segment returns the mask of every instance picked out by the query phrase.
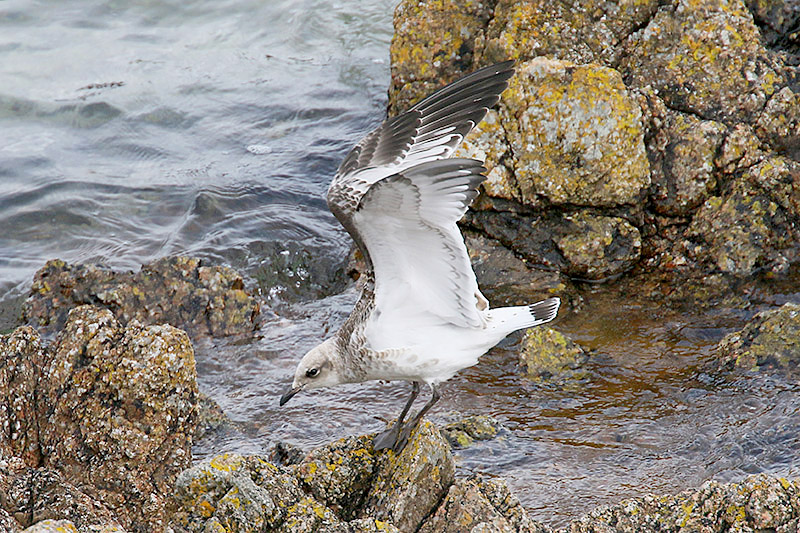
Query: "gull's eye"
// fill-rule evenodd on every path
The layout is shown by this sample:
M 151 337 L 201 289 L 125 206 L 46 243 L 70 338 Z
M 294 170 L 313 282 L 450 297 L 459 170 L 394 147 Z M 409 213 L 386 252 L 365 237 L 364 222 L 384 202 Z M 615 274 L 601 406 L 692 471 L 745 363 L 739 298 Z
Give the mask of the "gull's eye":
M 305 375 L 310 378 L 312 378 L 316 377 L 319 373 L 319 369 L 317 368 L 311 368 L 306 371 Z

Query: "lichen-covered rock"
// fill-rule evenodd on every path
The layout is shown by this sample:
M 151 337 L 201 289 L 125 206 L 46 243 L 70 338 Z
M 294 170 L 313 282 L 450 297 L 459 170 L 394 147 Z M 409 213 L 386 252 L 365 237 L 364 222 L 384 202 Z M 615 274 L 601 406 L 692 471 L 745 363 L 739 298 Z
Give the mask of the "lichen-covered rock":
M 788 533 L 796 531 L 800 506 L 800 486 L 782 478 L 778 479 L 761 474 L 750 477 L 740 483 L 721 484 L 713 481 L 704 483 L 699 489 L 688 490 L 674 496 L 651 496 L 623 501 L 618 505 L 600 507 L 579 520 L 573 521 L 568 528 L 570 533 L 616 532 L 621 533 L 653 533 L 667 531 L 700 531 L 712 533 L 721 533 L 727 531 L 775 531 Z
M 454 461 L 448 444 L 433 424 L 424 419 L 409 441 L 405 449 L 398 456 L 391 452 L 381 453 L 378 457 L 376 474 L 360 510 L 360 517 L 370 517 L 389 522 L 396 526 L 400 531 L 414 531 L 433 509 L 447 491 L 454 478 Z
M 447 440 L 453 448 L 465 448 L 471 446 L 475 440 L 488 440 L 494 438 L 502 428 L 501 423 L 493 417 L 486 415 L 471 415 L 455 422 L 448 424 L 439 431 Z
M 625 53 L 619 65 L 626 82 L 633 87 L 653 87 L 670 108 L 694 114 L 708 120 L 716 120 L 726 123 L 742 121 L 751 122 L 757 117 L 767 101 L 785 80 L 761 44 L 759 32 L 748 9 L 742 0 L 680 0 L 659 10 L 646 27 L 633 34 L 625 45 Z
M 204 267 L 199 259 L 183 257 L 170 257 L 145 265 L 136 273 L 115 273 L 103 268 L 91 265 L 70 265 L 60 260 L 52 260 L 36 273 L 29 297 L 23 305 L 23 320 L 30 324 L 52 331 L 62 327 L 71 308 L 85 304 L 99 305 L 108 309 L 125 324 L 135 319 L 147 325 L 166 323 L 189 330 L 192 334 L 222 336 L 253 332 L 259 312 L 259 304 L 245 289 L 241 276 L 228 267 Z
M 718 344 L 713 365 L 718 370 L 731 370 L 736 367 L 751 370 L 758 370 L 764 368 L 776 368 L 795 373 L 800 367 L 800 305 L 793 303 L 786 303 L 782 307 L 757 314 L 742 330 L 729 334 Z
M 78 533 L 78 530 L 72 522 L 67 520 L 51 520 L 47 519 L 37 523 L 25 529 L 23 533 Z
M 550 203 L 589 206 L 617 206 L 636 202 L 650 182 L 649 165 L 644 146 L 641 109 L 624 85 L 618 71 L 598 65 L 577 65 L 567 62 L 538 58 L 517 66 L 517 72 L 503 96 L 500 115 L 513 156 L 510 162 L 524 202 L 534 204 L 542 197 Z
M 7 533 L 20 533 L 22 529 L 19 523 L 6 511 L 2 508 L 0 508 L 0 531 L 3 531 Z
M 447 444 L 433 425 L 424 420 L 420 429 L 413 434 L 405 450 L 399 456 L 390 451 L 376 452 L 372 445 L 373 435 L 345 438 L 311 451 L 298 463 L 278 467 L 265 457 L 226 454 L 209 459 L 181 473 L 175 485 L 175 509 L 171 525 L 182 530 L 194 532 L 224 531 L 305 532 L 333 532 L 413 531 L 433 509 L 453 480 L 453 459 Z
M 585 212 L 579 212 L 564 219 L 569 223 L 565 226 L 566 233 L 555 238 L 555 242 L 565 261 L 564 270 L 568 275 L 584 279 L 599 280 L 622 273 L 632 268 L 641 255 L 641 236 L 637 228 L 633 226 L 625 219 L 617 217 L 598 216 Z
M 800 165 L 780 159 L 769 159 L 749 169 L 744 180 L 737 180 L 728 192 L 721 196 L 710 197 L 696 213 L 686 235 L 696 243 L 696 247 L 690 250 L 692 256 L 701 262 L 709 263 L 715 268 L 726 273 L 742 276 L 750 275 L 759 267 L 773 261 L 780 260 L 783 252 L 792 254 L 798 240 L 795 224 L 799 212 L 794 210 L 799 201 L 796 195 L 800 188 Z M 789 194 L 779 194 L 781 188 L 787 190 Z M 763 187 L 771 182 L 773 186 Z
M 510 58 L 525 60 L 540 56 L 583 63 L 596 63 L 613 64 L 617 56 L 616 45 L 636 28 L 647 22 L 658 7 L 658 2 L 654 0 L 616 2 L 612 3 L 587 0 L 567 3 L 549 2 L 542 0 L 519 2 L 512 0 L 500 0 L 495 7 L 493 16 L 487 28 L 485 40 L 476 44 L 478 58 L 482 65 Z
M 3 512 L 14 520 L 7 528 L 0 531 L 18 531 L 46 520 L 68 521 L 81 531 L 112 530 L 116 528 L 121 531 L 115 513 L 102 503 L 65 479 L 60 473 L 45 467 L 33 468 L 17 457 L 0 458 L 0 506 Z M 0 519 L 0 527 L 4 521 Z
M 37 388 L 47 359 L 39 334 L 29 327 L 20 327 L 7 336 L 0 336 L 0 433 L 0 454 L 7 456 L 17 456 L 23 458 L 27 464 L 38 465 L 41 460 L 37 405 L 37 399 L 40 392 Z
M 766 140 L 780 152 L 787 153 L 787 155 L 795 160 L 800 160 L 800 92 L 797 92 L 790 87 L 784 87 L 770 99 L 755 125 L 756 130 L 761 138 Z
M 390 523 L 371 518 L 363 518 L 335 525 L 321 527 L 317 533 L 400 533 L 400 530 Z
M 796 0 L 747 0 L 747 5 L 760 29 L 766 45 L 772 49 L 781 51 L 787 55 L 787 64 L 800 64 L 800 32 L 796 32 L 800 24 L 800 11 Z
M 464 69 L 472 64 L 476 37 L 481 33 L 492 15 L 491 4 L 474 1 L 460 2 L 456 0 L 404 0 L 395 8 L 394 21 L 395 30 L 390 50 L 392 65 L 392 87 L 389 104 L 392 115 L 400 112 L 442 85 L 457 78 Z
M 420 533 L 458 533 L 468 531 L 478 532 L 517 533 L 549 533 L 550 528 L 531 520 L 517 498 L 512 495 L 503 481 L 476 476 L 466 480 L 458 479 L 451 485 L 447 495 L 435 512 L 423 525 L 419 530 Z
M 279 527 L 292 511 L 292 507 L 304 497 L 295 479 L 262 457 L 233 454 L 223 454 L 204 461 L 181 473 L 175 482 L 174 497 L 179 509 L 172 517 L 172 521 L 191 531 L 199 532 L 207 530 L 216 523 L 226 531 L 260 531 Z
M 669 112 L 666 123 L 648 143 L 648 153 L 650 158 L 652 179 L 651 198 L 658 213 L 673 216 L 686 216 L 691 214 L 709 195 L 717 186 L 714 161 L 725 135 L 726 129 L 724 125 L 713 121 L 702 121 L 691 115 Z
M 311 451 L 302 462 L 295 466 L 294 473 L 306 491 L 335 511 L 337 515 L 347 520 L 355 518 L 370 487 L 377 458 L 372 446 L 372 436 L 362 436 L 360 437 L 348 437 Z
M 0 434 L 0 450 L 20 453 L 30 471 L 17 473 L 28 478 L 27 487 L 39 483 L 42 487 L 6 501 L 22 509 L 42 509 L 36 520 L 68 518 L 81 529 L 81 523 L 110 522 L 106 509 L 113 511 L 113 519 L 125 527 L 135 523 L 137 528 L 154 529 L 164 528 L 166 497 L 177 474 L 190 464 L 192 436 L 195 426 L 197 390 L 193 350 L 185 333 L 171 326 L 143 326 L 135 321 L 123 328 L 109 311 L 84 306 L 73 309 L 55 345 L 44 348 L 33 330 L 24 326 L 0 341 L 0 368 L 11 378 L 0 384 L 10 407 L 33 399 L 26 414 L 33 423 L 13 425 L 14 431 Z M 20 410 L 11 408 L 10 416 L 19 417 Z M 29 367 L 32 361 L 38 366 L 35 372 Z M 28 353 L 31 362 L 19 356 Z
M 583 368 L 590 355 L 587 351 L 563 334 L 549 327 L 538 327 L 527 330 L 523 339 L 519 354 L 520 362 L 524 367 L 527 376 L 536 381 L 559 382 L 582 379 L 587 374 Z

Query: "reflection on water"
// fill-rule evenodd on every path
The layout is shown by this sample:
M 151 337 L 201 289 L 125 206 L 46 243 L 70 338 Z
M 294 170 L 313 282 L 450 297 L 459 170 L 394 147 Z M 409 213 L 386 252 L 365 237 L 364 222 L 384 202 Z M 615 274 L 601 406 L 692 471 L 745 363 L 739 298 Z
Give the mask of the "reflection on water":
M 0 330 L 12 325 L 14 304 L 28 288 L 35 270 L 55 256 L 71 262 L 99 262 L 118 269 L 138 269 L 141 263 L 179 252 L 230 265 L 244 273 L 266 301 L 261 337 L 251 343 L 205 340 L 196 345 L 200 388 L 220 403 L 236 425 L 200 442 L 194 450 L 198 458 L 222 451 L 261 452 L 283 439 L 309 448 L 346 435 L 377 430 L 402 407 L 409 385 L 370 383 L 299 395 L 283 409 L 276 404 L 300 356 L 341 325 L 357 295 L 341 272 L 350 241 L 325 207 L 324 193 L 335 168 L 350 146 L 384 117 L 393 0 L 190 2 L 74 2 L 6 0 L 0 6 L 0 203 Z M 649 492 L 674 492 L 709 479 L 738 479 L 754 471 L 800 477 L 798 384 L 776 375 L 744 375 L 725 380 L 702 372 L 713 346 L 726 333 L 742 326 L 754 312 L 728 309 L 682 314 L 627 299 L 602 288 L 583 292 L 586 304 L 579 315 L 565 313 L 557 327 L 593 351 L 586 378 L 565 388 L 531 382 L 521 377 L 514 352 L 520 337 L 513 337 L 443 387 L 445 396 L 431 416 L 441 422 L 453 413 L 494 415 L 507 427 L 500 437 L 458 453 L 459 469 L 505 477 L 535 518 L 558 526 L 598 505 Z M 798 299 L 797 284 L 754 293 L 751 298 L 763 307 Z

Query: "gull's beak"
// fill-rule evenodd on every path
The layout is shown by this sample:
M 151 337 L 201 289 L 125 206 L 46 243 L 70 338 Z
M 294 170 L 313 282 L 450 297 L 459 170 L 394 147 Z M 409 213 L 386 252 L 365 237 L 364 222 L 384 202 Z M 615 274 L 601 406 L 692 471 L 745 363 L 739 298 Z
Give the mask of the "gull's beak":
M 281 396 L 280 400 L 279 405 L 282 406 L 288 402 L 291 398 L 304 388 L 300 386 L 298 387 L 291 387 Z

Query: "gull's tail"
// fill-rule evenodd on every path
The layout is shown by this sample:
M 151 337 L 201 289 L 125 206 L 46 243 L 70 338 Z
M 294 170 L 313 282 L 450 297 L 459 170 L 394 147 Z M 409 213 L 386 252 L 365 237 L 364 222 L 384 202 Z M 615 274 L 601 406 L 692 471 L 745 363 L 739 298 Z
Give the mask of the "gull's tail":
M 554 297 L 536 303 L 524 306 L 499 308 L 490 310 L 491 321 L 496 329 L 500 331 L 505 331 L 506 335 L 517 330 L 532 327 L 549 322 L 554 319 L 557 315 L 560 304 L 560 298 Z

